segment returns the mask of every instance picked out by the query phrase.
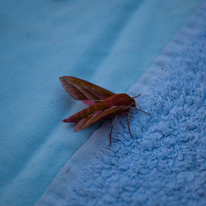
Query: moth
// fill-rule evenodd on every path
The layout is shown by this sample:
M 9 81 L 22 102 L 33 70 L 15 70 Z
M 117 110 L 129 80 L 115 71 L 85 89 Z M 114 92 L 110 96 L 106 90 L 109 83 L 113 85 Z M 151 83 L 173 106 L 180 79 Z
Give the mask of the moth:
M 136 103 L 134 99 L 135 98 L 141 95 L 141 94 L 134 97 L 130 97 L 129 95 L 122 93 L 116 94 L 101 87 L 84 80 L 77 78 L 69 76 L 63 76 L 58 79 L 60 79 L 62 85 L 68 94 L 76 100 L 80 100 L 84 103 L 89 106 L 81 111 L 63 120 L 62 122 L 69 123 L 77 123 L 74 129 L 74 133 L 75 132 L 82 130 L 99 121 L 114 117 L 115 117 L 113 123 L 111 127 L 110 136 L 110 146 L 111 144 L 111 137 L 113 128 L 117 117 L 124 114 L 128 113 L 127 121 L 128 123 L 128 129 L 131 137 L 134 139 L 131 133 L 129 123 L 130 109 L 135 109 L 149 115 L 151 114 L 137 108 L 136 107 Z

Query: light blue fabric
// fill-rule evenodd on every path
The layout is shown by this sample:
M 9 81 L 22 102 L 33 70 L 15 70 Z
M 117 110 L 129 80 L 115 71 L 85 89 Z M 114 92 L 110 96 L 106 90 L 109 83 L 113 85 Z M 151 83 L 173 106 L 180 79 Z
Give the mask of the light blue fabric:
M 97 84 L 116 93 L 127 91 L 147 69 L 180 27 L 191 15 L 203 0 L 180 0 L 167 1 L 163 0 L 149 1 L 124 0 L 104 1 L 79 0 L 75 1 L 39 0 L 26 0 L 18 1 L 9 0 L 0 2 L 0 107 L 1 116 L 0 125 L 0 205 L 31 205 L 36 202 L 56 175 L 70 158 L 87 140 L 98 126 L 98 123 L 78 133 L 73 133 L 74 125 L 63 124 L 61 120 L 85 107 L 82 103 L 78 103 L 65 92 L 58 79 L 61 75 L 69 75 L 78 77 Z M 134 95 L 140 92 L 135 91 Z
M 140 108 L 149 112 L 151 116 L 135 111 L 131 113 L 130 125 L 134 140 L 130 137 L 127 126 L 126 115 L 118 119 L 112 137 L 112 146 L 109 145 L 110 124 L 107 120 L 91 137 L 85 144 L 70 160 L 54 180 L 45 193 L 35 206 L 50 205 L 120 205 L 170 205 L 206 205 L 206 107 L 206 2 L 195 14 L 187 24 L 179 31 L 161 54 L 147 71 L 129 91 L 132 96 L 138 93 L 144 94 L 137 99 Z

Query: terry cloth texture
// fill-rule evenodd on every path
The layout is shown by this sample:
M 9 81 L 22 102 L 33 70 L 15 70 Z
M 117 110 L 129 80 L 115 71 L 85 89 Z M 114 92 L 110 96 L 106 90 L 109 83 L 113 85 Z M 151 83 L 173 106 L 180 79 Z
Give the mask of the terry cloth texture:
M 109 139 L 110 125 L 109 121 L 105 123 L 97 130 L 86 144 L 74 155 L 57 176 L 35 206 L 46 205 L 141 205 L 206 205 L 206 83 L 206 3 L 197 11 L 187 24 L 178 32 L 160 56 L 138 82 L 130 89 L 129 94 L 133 96 L 142 92 L 142 96 L 137 99 L 140 108 L 150 113 L 151 116 L 135 111 L 130 116 L 130 125 L 134 140 L 130 137 L 125 116 L 119 118 L 115 126 L 112 138 L 112 146 L 109 145 Z
M 146 70 L 152 62 L 178 29 L 193 12 L 202 0 L 174 0 L 163 4 L 164 0 L 148 1 L 142 0 L 138 1 L 134 0 L 96 0 L 59 1 L 55 0 L 24 0 L 18 1 L 9 0 L 0 2 L 0 112 L 1 116 L 0 123 L 0 205 L 33 205 L 40 197 L 57 174 L 71 157 L 87 140 L 99 125 L 97 124 L 77 133 L 73 133 L 74 125 L 64 124 L 62 120 L 84 108 L 84 104 L 72 99 L 64 90 L 58 78 L 65 75 L 75 76 L 90 81 L 114 92 L 126 92 Z M 190 2 L 189 6 L 184 6 Z
M 73 155 L 90 137 L 100 124 L 95 124 L 77 133 L 73 133 L 75 124 L 65 124 L 60 121 L 85 108 L 84 104 L 75 100 L 65 92 L 58 78 L 66 75 L 81 78 L 105 88 L 115 93 L 125 93 L 151 65 L 179 29 L 192 15 L 203 0 L 174 0 L 170 1 L 160 0 L 86 0 L 23 0 L 19 1 L 9 0 L 2 1 L 0 3 L 0 126 L 0 205 L 7 206 L 29 206 L 35 204 L 58 173 Z M 135 91 L 135 96 L 140 91 Z

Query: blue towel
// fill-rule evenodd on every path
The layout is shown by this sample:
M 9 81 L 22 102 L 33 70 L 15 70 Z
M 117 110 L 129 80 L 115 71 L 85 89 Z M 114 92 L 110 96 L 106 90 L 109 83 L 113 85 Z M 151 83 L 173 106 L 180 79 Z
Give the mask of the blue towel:
M 142 96 L 137 98 L 138 107 L 150 113 L 151 116 L 135 111 L 130 116 L 130 125 L 134 140 L 130 137 L 125 116 L 120 117 L 116 123 L 112 137 L 112 145 L 109 144 L 110 121 L 105 122 L 92 136 L 88 141 L 69 161 L 47 189 L 36 205 L 134 205 L 206 205 L 206 83 L 206 3 L 197 11 L 187 24 L 178 32 L 162 53 L 137 83 L 128 91 L 132 97 L 142 92 Z
M 174 0 L 170 1 L 160 0 L 151 1 L 145 0 L 86 0 L 71 1 L 67 0 L 24 0 L 18 1 L 10 0 L 0 2 L 0 114 L 0 205 L 12 206 L 33 205 L 41 196 L 57 174 L 79 148 L 87 141 L 98 126 L 96 124 L 78 133 L 74 133 L 74 124 L 63 124 L 61 120 L 81 110 L 85 105 L 72 99 L 64 90 L 58 78 L 64 75 L 76 76 L 99 85 L 116 93 L 126 92 L 150 66 L 173 36 L 204 0 Z M 105 140 L 98 137 L 98 144 L 105 145 L 101 141 L 108 141 L 108 135 Z M 113 139 L 120 139 L 114 136 L 119 131 L 116 123 Z M 132 121 L 134 113 L 131 117 L 131 127 L 134 132 L 134 127 Z M 80 155 L 77 161 L 83 156 L 80 149 Z M 109 125 L 105 128 L 108 133 Z M 136 90 L 133 94 L 140 93 Z M 91 150 L 95 150 L 91 144 Z

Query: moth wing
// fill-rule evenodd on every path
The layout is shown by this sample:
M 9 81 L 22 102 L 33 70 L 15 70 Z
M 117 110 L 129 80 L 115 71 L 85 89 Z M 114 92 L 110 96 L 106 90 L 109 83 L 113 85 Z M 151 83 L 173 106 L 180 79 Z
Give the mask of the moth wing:
M 74 131 L 76 132 L 86 128 L 95 123 L 101 120 L 109 118 L 115 115 L 116 114 L 118 114 L 121 110 L 122 112 L 123 107 L 112 107 L 112 108 L 102 111 L 98 111 L 91 115 L 85 118 L 84 118 L 80 121 L 78 123 L 75 127 Z
M 114 93 L 105 89 L 101 87 L 84 80 L 77 78 L 69 76 L 63 76 L 59 78 L 61 82 L 62 85 L 69 95 L 75 99 L 76 100 L 80 100 L 86 104 L 90 106 L 96 103 L 94 100 L 103 100 L 114 95 Z

